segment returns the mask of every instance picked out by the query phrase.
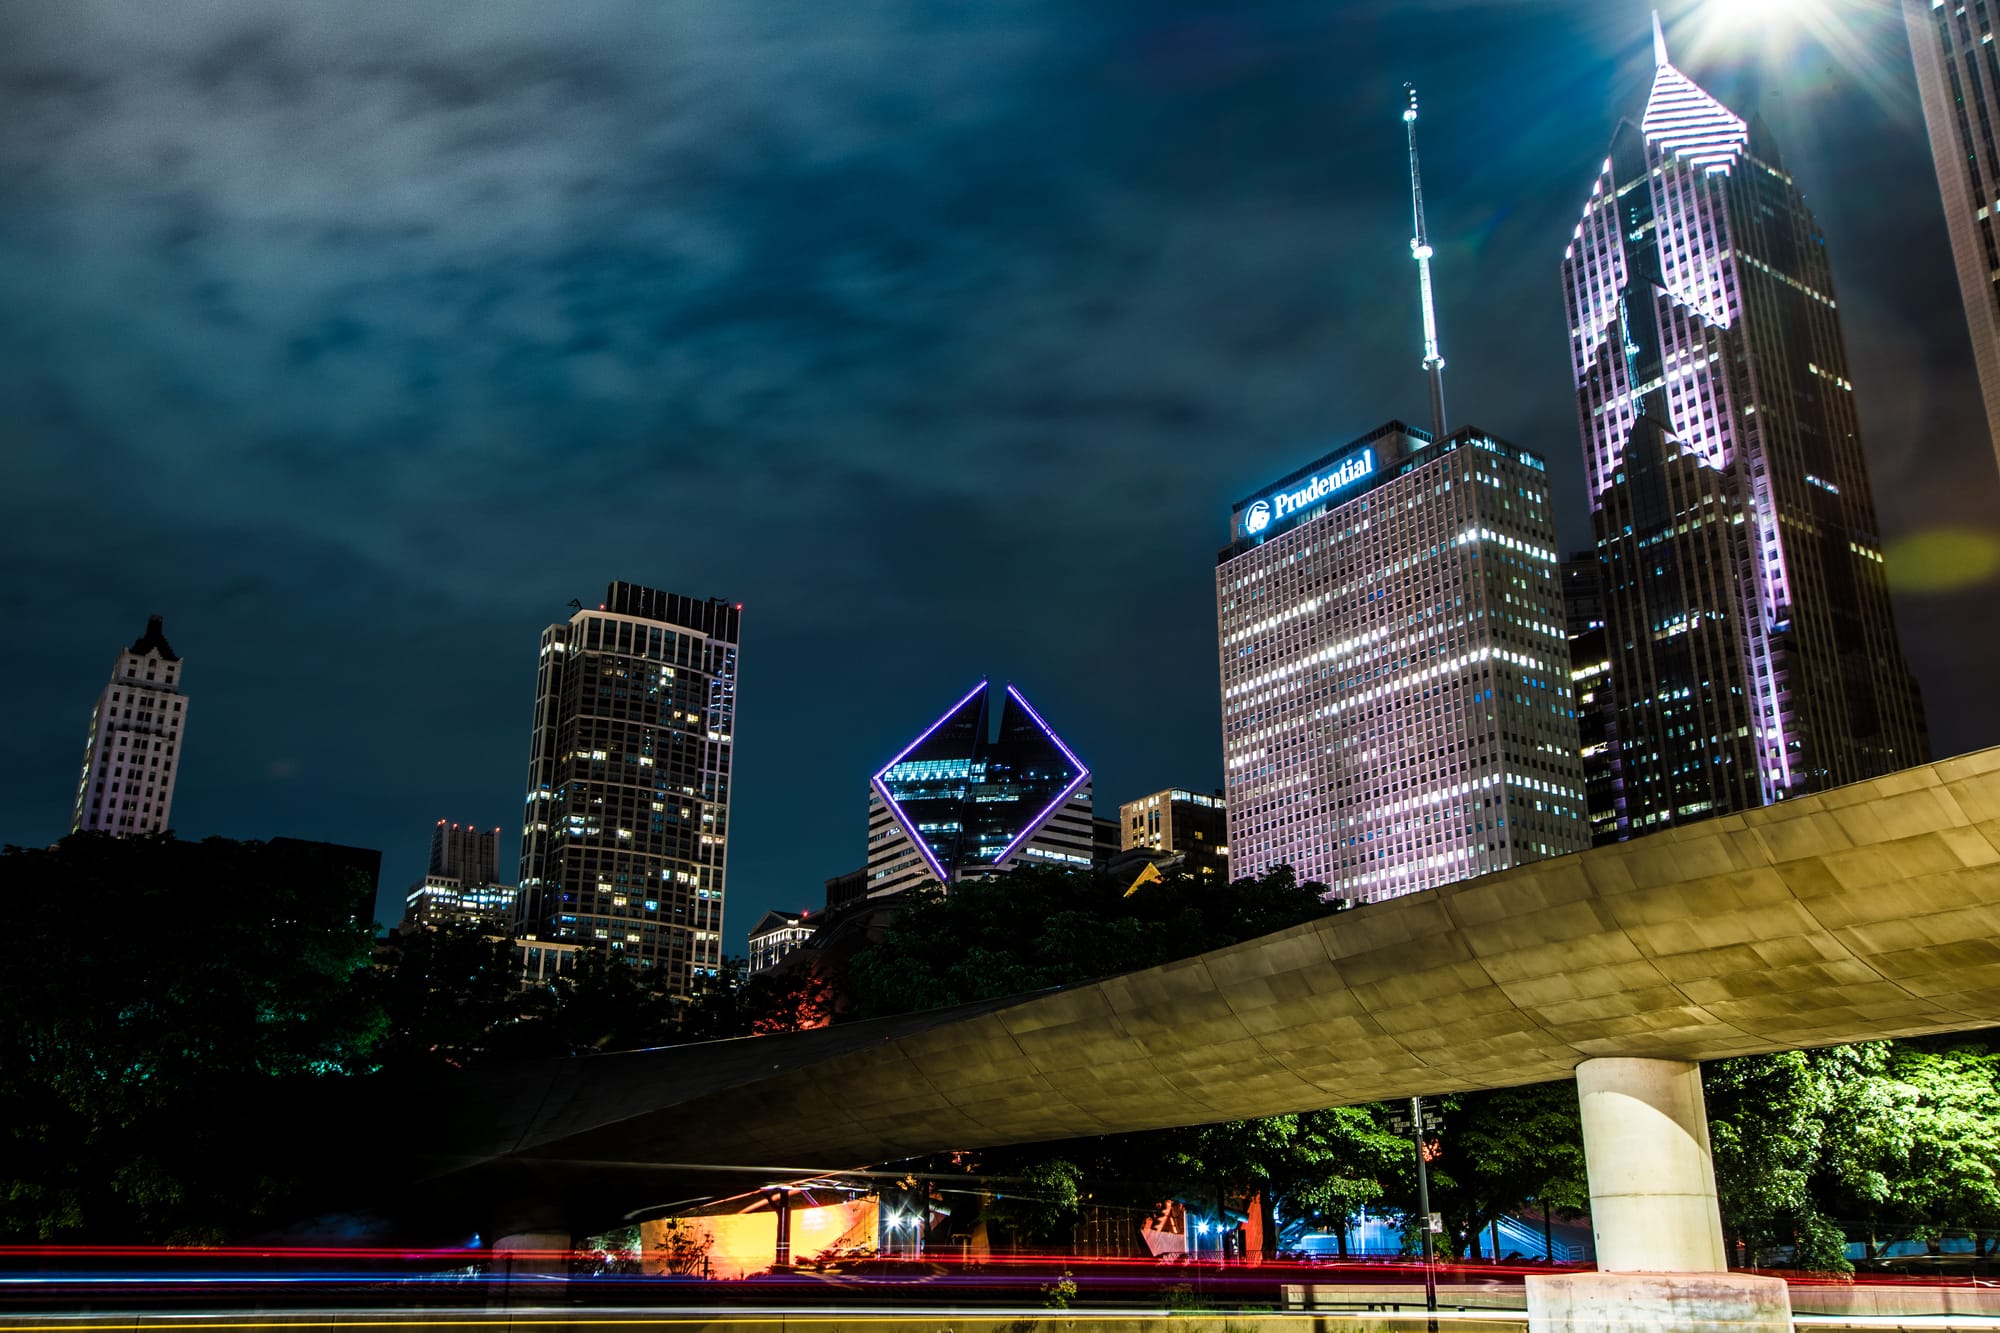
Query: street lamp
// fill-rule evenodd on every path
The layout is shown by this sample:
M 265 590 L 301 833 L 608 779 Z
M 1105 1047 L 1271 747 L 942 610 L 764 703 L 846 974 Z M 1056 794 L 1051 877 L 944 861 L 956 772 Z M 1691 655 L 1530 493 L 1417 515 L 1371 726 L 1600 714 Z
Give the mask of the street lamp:
M 1435 1274 L 1433 1264 L 1433 1236 L 1441 1227 L 1441 1221 L 1430 1209 L 1427 1164 L 1424 1149 L 1424 1139 L 1427 1131 L 1437 1131 L 1442 1125 L 1437 1115 L 1424 1109 L 1423 1098 L 1414 1096 L 1410 1099 L 1408 1116 L 1391 1117 L 1395 1129 L 1410 1132 L 1415 1150 L 1427 1311 L 1434 1316 L 1437 1309 Z M 1429 1328 L 1435 1333 L 1436 1323 L 1434 1318 L 1429 1321 Z

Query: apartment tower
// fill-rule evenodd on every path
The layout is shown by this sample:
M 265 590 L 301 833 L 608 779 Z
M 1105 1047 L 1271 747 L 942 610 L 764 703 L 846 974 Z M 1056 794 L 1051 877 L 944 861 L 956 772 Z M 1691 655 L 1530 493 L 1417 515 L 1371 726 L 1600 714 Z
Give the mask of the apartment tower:
M 716 975 L 720 959 L 741 606 L 613 582 L 603 603 L 547 628 L 541 638 L 516 918 L 517 934 L 539 941 L 572 942 L 670 972 L 673 986 L 685 992 L 697 974 Z

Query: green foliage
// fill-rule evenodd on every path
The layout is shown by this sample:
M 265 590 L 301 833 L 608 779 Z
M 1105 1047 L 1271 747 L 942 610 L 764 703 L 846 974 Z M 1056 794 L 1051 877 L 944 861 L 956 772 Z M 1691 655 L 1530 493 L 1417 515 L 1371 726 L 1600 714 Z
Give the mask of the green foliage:
M 619 1276 L 638 1275 L 641 1270 L 641 1226 L 629 1225 L 582 1240 L 571 1262 L 571 1274 L 581 1276 Z
M 576 964 L 549 983 L 538 1010 L 529 1021 L 529 1030 L 514 1049 L 517 1055 L 566 1056 L 650 1048 L 681 1042 L 680 1021 L 684 1002 L 676 996 L 664 971 L 636 966 L 622 958 L 592 950 L 581 953 Z
M 1063 1157 L 1045 1157 L 1018 1166 L 1018 1178 L 986 1208 L 987 1220 L 1018 1244 L 1046 1245 L 1066 1240 L 1080 1213 L 1083 1171 L 1077 1164 Z
M 1819 1271 L 1843 1273 L 1852 1267 L 1841 1251 L 1839 1218 L 1878 1253 L 1894 1239 L 1933 1239 L 1947 1228 L 2000 1228 L 2000 1057 L 1977 1035 L 1956 1038 L 1877 1043 L 1716 1062 L 1703 1071 L 1724 1223 L 1749 1251 L 1796 1245 L 1796 1263 Z
M 468 1067 L 496 1053 L 510 1053 L 521 1040 L 519 1025 L 545 1010 L 545 1002 L 519 985 L 519 957 L 510 944 L 467 922 L 391 935 L 378 950 L 368 984 L 388 1019 L 384 1037 L 372 1053 L 377 1066 L 392 1071 Z
M 883 938 L 858 952 L 849 976 L 857 1016 L 874 1017 L 1006 996 L 1147 967 L 1260 936 L 1334 911 L 1319 900 L 1319 886 L 1298 884 L 1287 867 L 1224 887 L 1177 874 L 1128 894 L 1125 885 L 1092 873 L 1025 866 L 1001 878 L 964 882 L 946 892 L 933 883 L 910 891 Z
M 279 1089 L 366 1067 L 385 1024 L 379 1005 L 358 979 L 368 966 L 374 930 L 362 912 L 369 885 L 312 844 L 76 835 L 51 848 L 0 851 L 0 894 L 17 905 L 10 963 L 0 974 L 0 1235 L 41 1241 L 86 1235 L 95 1240 L 212 1241 L 271 1216 L 297 1183 L 283 1156 L 270 1152 L 264 1117 Z
M 1580 1111 L 1574 1082 L 1563 1082 L 1461 1094 L 1441 1100 L 1444 1121 L 1437 1140 L 1431 1180 L 1432 1208 L 1444 1215 L 1454 1251 L 1483 1255 L 1488 1226 L 1533 1198 L 1560 1212 L 1580 1212 L 1589 1206 L 1581 1138 Z
M 1078 1296 L 1079 1289 L 1072 1272 L 1065 1268 L 1056 1280 L 1041 1287 L 1045 1308 L 1067 1310 Z

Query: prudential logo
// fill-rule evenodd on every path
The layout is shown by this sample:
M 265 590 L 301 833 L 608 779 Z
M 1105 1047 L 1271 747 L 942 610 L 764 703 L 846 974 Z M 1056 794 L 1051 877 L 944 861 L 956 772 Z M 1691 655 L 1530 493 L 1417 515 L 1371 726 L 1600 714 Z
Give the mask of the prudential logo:
M 1271 520 L 1271 508 L 1268 501 L 1260 499 L 1251 505 L 1246 515 L 1244 523 L 1246 533 L 1254 535 L 1267 528 Z

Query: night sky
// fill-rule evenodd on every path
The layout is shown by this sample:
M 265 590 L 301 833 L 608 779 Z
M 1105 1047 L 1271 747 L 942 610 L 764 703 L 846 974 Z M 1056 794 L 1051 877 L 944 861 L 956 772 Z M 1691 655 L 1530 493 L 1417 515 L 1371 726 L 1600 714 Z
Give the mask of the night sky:
M 1588 542 L 1558 265 L 1617 119 L 1642 108 L 1652 56 L 1640 3 L 1013 3 L 149 4 L 14 0 L 0 8 L 1 696 L 13 701 L 0 776 L 0 842 L 43 844 L 66 831 L 90 707 L 118 651 L 156 611 L 187 663 L 188 739 L 173 821 L 181 836 L 316 837 L 384 850 L 383 920 L 394 921 L 439 817 L 519 830 L 538 632 L 617 578 L 746 604 L 730 869 L 729 950 L 767 906 L 818 906 L 822 879 L 863 861 L 866 776 L 981 675 L 1014 680 L 1094 770 L 1100 814 L 1145 791 L 1221 781 L 1212 570 L 1232 501 L 1390 417 L 1424 418 L 1399 85 L 1417 83 L 1451 415 L 1546 454 L 1564 500 L 1565 546 Z M 1993 666 L 2000 643 L 2000 500 L 1900 18 L 1888 0 L 1829 4 L 1734 34 L 1691 4 L 1666 10 L 1677 63 L 1741 111 L 1762 110 L 1828 236 L 1901 623 L 1940 755 L 2000 742 Z

